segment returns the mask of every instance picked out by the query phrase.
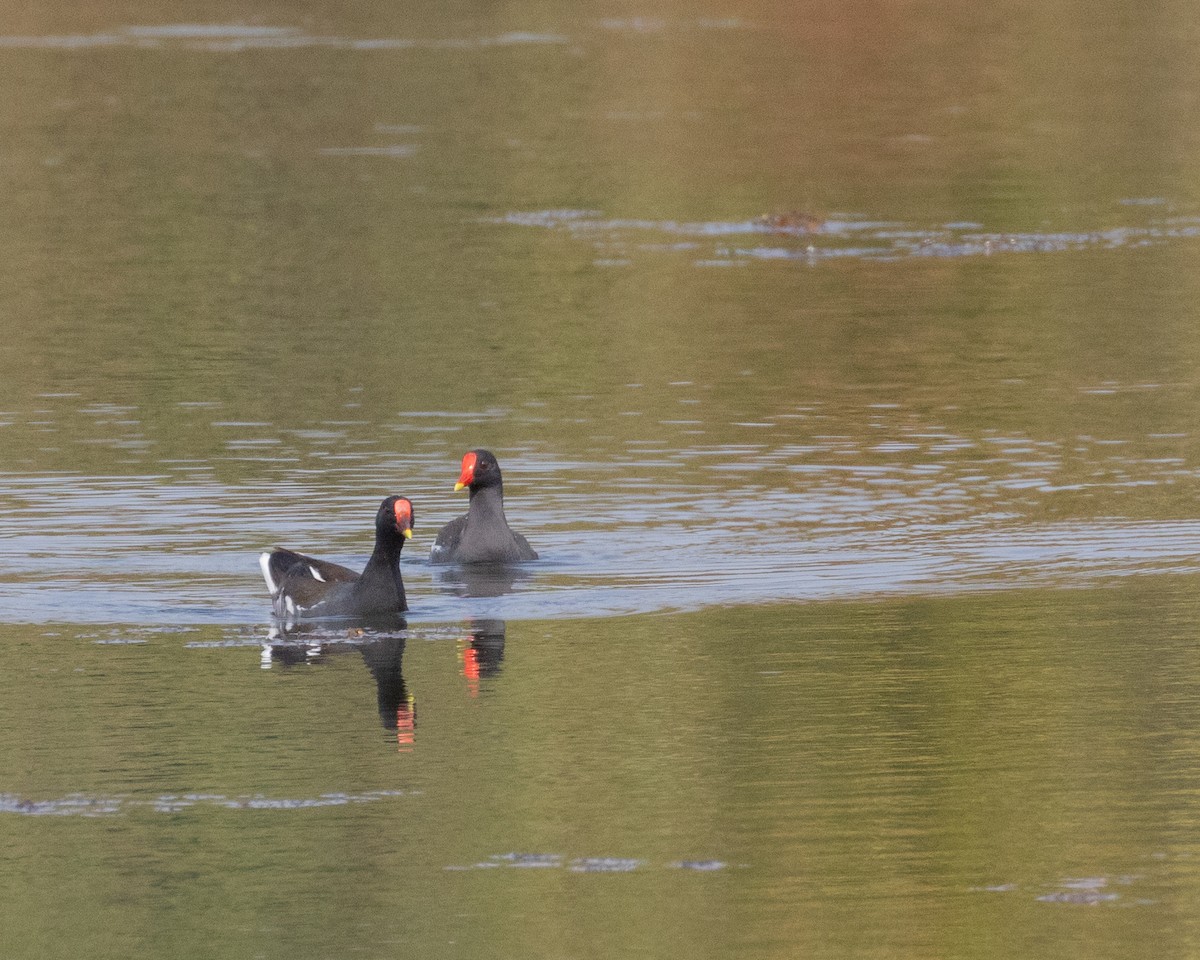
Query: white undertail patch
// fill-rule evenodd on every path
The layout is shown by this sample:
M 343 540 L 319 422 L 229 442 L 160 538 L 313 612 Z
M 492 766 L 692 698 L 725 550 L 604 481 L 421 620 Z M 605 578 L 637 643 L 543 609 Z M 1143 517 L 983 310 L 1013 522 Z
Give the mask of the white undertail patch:
M 259 562 L 261 571 L 269 591 L 272 596 L 277 592 L 278 587 L 271 576 L 270 569 L 270 552 L 265 552 L 260 555 Z

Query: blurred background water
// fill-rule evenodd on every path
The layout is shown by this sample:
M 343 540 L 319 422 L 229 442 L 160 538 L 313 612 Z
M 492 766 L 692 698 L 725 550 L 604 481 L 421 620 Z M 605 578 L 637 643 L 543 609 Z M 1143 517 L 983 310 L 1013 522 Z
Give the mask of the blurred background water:
M 0 653 L 0 911 L 7 954 L 44 957 L 668 957 L 1155 957 L 1194 953 L 1200 885 L 1197 565 L 1200 375 L 1195 10 L 1181 3 L 776 3 L 420 4 L 131 3 L 113 6 L 2 7 L 0 127 Z M 416 533 L 402 564 L 412 609 L 405 630 L 274 632 L 255 556 L 276 542 L 356 565 L 368 554 L 374 508 L 390 492 L 416 502 Z M 509 517 L 543 559 L 503 579 L 430 567 L 435 530 L 465 507 L 452 490 L 463 451 L 493 448 L 505 469 Z

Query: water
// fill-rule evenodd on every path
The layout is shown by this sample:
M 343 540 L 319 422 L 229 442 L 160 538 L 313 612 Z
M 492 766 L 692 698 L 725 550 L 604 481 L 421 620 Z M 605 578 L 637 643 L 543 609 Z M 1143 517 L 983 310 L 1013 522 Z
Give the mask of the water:
M 0 730 L 0 907 L 6 955 L 50 957 L 352 956 L 1153 957 L 1188 953 L 1197 935 L 1197 631 L 1200 362 L 1194 320 L 1200 204 L 1191 167 L 1194 10 L 1111 3 L 1084 16 L 1070 4 L 910 4 L 902 13 L 840 5 L 529 7 L 164 8 L 150 0 L 120 10 L 11 10 L 0 37 L 0 164 L 10 223 L 0 234 Z M 411 612 L 404 627 L 330 625 L 282 633 L 271 621 L 256 554 L 276 543 L 361 565 L 378 501 L 393 492 L 415 500 L 416 535 L 403 554 Z M 427 563 L 436 530 L 465 507 L 452 488 L 463 451 L 492 447 L 505 469 L 508 515 L 544 558 L 506 577 L 468 575 Z

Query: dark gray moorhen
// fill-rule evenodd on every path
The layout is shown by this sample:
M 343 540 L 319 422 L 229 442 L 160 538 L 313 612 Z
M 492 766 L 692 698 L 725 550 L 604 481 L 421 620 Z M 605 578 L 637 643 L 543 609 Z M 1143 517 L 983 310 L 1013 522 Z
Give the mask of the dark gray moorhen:
M 503 504 L 503 485 L 500 467 L 494 455 L 486 450 L 472 450 L 463 457 L 461 474 L 454 491 L 469 488 L 469 506 L 466 514 L 452 521 L 441 529 L 431 550 L 431 562 L 436 563 L 512 563 L 537 559 L 538 555 L 523 536 L 511 530 L 506 519 Z
M 412 503 L 407 498 L 392 496 L 382 502 L 375 519 L 376 537 L 374 551 L 361 574 L 337 564 L 279 548 L 260 555 L 260 567 L 272 596 L 273 612 L 280 618 L 315 617 L 362 618 L 396 615 L 407 609 L 405 591 L 399 567 L 400 556 L 405 540 L 411 538 L 414 519 Z

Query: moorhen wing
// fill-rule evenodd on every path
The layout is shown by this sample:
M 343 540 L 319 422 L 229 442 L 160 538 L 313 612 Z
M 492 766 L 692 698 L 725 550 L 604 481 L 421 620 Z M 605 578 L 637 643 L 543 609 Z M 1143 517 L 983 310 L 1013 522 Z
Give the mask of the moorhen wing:
M 538 555 L 523 536 L 510 529 L 505 516 L 503 501 L 503 485 L 500 467 L 494 455 L 485 449 L 469 451 L 463 458 L 461 474 L 454 491 L 469 488 L 469 506 L 466 514 L 453 520 L 441 529 L 431 550 L 431 562 L 436 563 L 512 563 L 537 559 Z
M 405 497 L 391 496 L 382 502 L 375 519 L 376 537 L 374 550 L 361 574 L 341 565 L 280 548 L 260 555 L 260 567 L 272 596 L 273 612 L 280 618 L 314 617 L 365 618 L 399 614 L 407 609 L 405 591 L 399 566 L 400 555 L 406 539 L 411 538 L 414 520 L 413 504 Z

